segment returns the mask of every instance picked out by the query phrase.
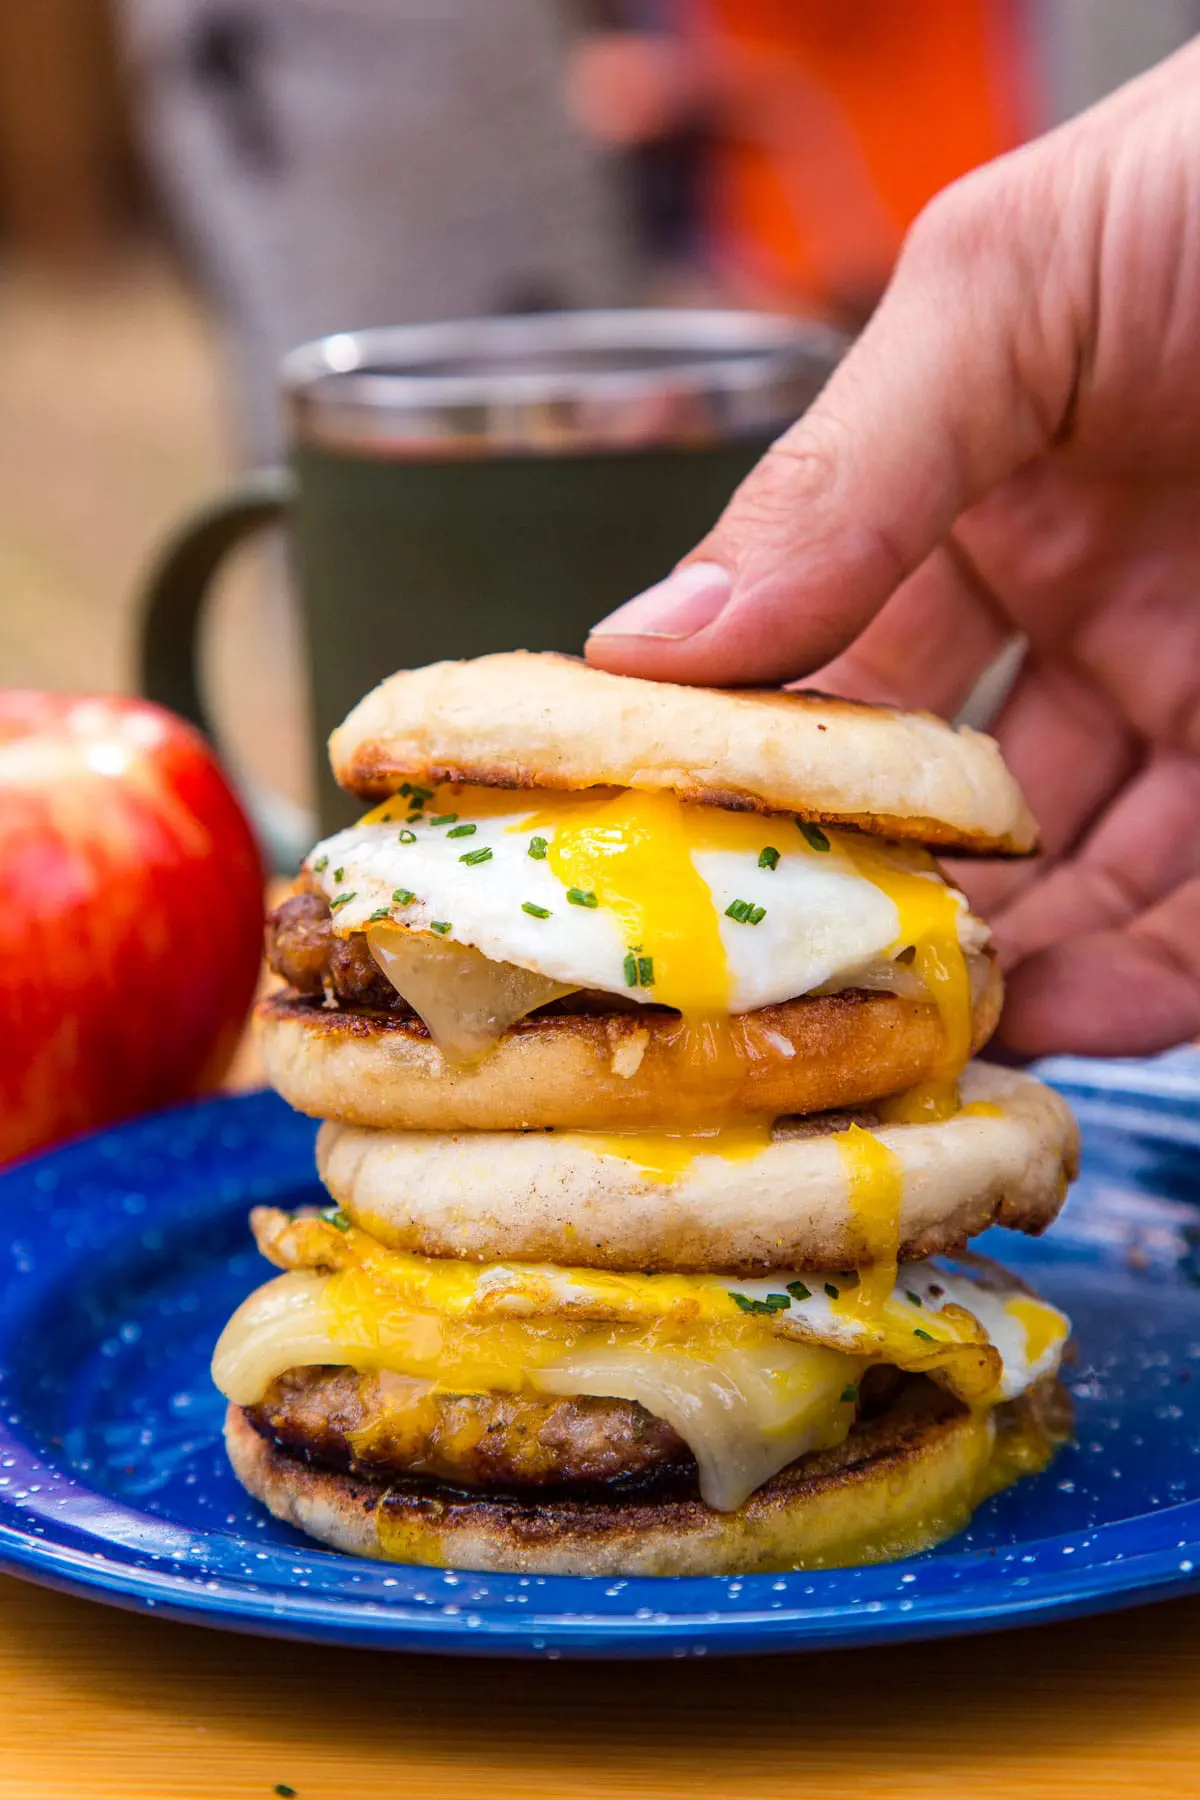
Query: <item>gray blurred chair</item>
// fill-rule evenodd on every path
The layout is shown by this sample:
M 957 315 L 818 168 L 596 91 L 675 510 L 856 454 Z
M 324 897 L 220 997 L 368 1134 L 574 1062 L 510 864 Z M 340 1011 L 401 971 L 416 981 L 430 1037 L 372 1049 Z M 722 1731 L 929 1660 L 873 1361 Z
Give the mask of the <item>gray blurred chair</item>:
M 636 259 L 619 170 L 610 157 L 580 135 L 563 112 L 563 66 L 572 11 L 559 0 L 121 0 L 122 26 L 145 149 L 167 205 L 228 328 L 245 448 L 258 459 L 278 449 L 274 371 L 281 354 L 296 343 L 339 329 L 514 310 L 620 304 L 636 298 Z

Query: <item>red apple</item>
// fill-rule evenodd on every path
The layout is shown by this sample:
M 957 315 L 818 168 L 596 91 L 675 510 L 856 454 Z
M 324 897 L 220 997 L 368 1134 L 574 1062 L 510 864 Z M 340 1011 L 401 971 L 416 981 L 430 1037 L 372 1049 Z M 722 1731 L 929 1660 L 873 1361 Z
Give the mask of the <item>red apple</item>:
M 0 690 L 0 1161 L 77 1132 L 199 1093 L 219 1082 L 237 1043 L 255 986 L 261 954 L 263 872 L 253 832 L 204 738 L 173 715 L 148 703 L 116 697 L 85 697 Z

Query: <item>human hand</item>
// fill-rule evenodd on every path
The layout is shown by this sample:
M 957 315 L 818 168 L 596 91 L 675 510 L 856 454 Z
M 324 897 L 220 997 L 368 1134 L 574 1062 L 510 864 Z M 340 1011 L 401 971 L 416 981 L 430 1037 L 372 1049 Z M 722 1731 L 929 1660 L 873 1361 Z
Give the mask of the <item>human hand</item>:
M 588 642 L 589 661 L 608 670 L 682 682 L 728 684 L 806 679 L 824 690 L 953 714 L 1014 630 L 1030 641 L 1024 666 L 993 728 L 1042 825 L 1044 854 L 1029 863 L 954 868 L 955 877 L 991 918 L 1009 984 L 1001 1037 L 1018 1053 L 1147 1053 L 1200 1033 L 1200 90 L 1200 40 L 1071 123 L 947 188 L 917 221 L 878 312 L 809 412 L 766 453 L 709 535 L 666 580 L 601 622 Z

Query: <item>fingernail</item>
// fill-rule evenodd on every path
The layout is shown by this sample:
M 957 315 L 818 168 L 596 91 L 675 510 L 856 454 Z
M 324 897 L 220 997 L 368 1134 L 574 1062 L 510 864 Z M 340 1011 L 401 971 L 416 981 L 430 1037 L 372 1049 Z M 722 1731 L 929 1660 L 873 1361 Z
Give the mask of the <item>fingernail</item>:
M 710 562 L 697 562 L 686 565 L 624 604 L 592 628 L 592 636 L 620 636 L 665 639 L 686 639 L 714 621 L 729 602 L 732 590 L 732 575 L 723 566 Z

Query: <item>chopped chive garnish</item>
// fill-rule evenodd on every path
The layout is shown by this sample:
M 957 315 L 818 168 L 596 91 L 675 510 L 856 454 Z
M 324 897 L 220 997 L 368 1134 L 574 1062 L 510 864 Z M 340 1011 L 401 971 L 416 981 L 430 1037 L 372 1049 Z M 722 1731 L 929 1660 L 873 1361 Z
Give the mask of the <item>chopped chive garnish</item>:
M 548 840 L 540 836 L 535 836 L 531 838 L 527 853 L 531 857 L 537 860 L 544 860 L 547 854 Z
M 328 867 L 328 855 L 323 855 L 314 862 L 312 866 L 315 873 L 322 873 Z
M 343 880 L 345 872 L 344 867 L 339 867 L 334 872 L 333 879 L 339 883 Z
M 919 1308 L 922 1307 L 922 1301 L 920 1296 L 911 1290 L 906 1290 L 906 1297 L 910 1303 Z
M 407 829 L 403 829 L 398 835 L 398 841 L 402 844 L 411 844 L 417 842 L 415 833 Z
M 831 847 L 829 838 L 819 826 L 807 821 L 796 820 L 798 828 L 811 848 L 818 852 L 828 852 Z
M 638 974 L 640 985 L 644 987 L 650 987 L 654 985 L 654 979 L 653 958 L 640 955 L 637 959 Z
M 445 936 L 452 928 L 451 922 L 445 921 L 431 921 L 431 930 Z
M 801 1281 L 797 1280 L 787 1284 L 787 1292 L 798 1301 L 808 1300 L 812 1291 Z
M 356 896 L 355 892 L 351 891 L 335 896 L 330 902 L 330 911 L 332 912 L 337 910 L 353 900 Z
M 334 1226 L 339 1232 L 349 1232 L 351 1222 L 347 1215 L 336 1204 L 322 1209 L 321 1214 L 322 1219 Z
M 524 912 L 536 918 L 545 919 L 551 916 L 550 910 L 531 902 L 524 902 L 521 907 Z
M 413 891 L 403 888 L 399 888 L 393 891 L 392 900 L 394 905 L 405 907 L 412 904 L 416 897 Z
M 280 1782 L 275 1784 L 273 1792 L 280 1800 L 296 1800 L 297 1790 L 287 1783 Z
M 772 1315 L 779 1311 L 789 1309 L 791 1302 L 786 1294 L 770 1294 L 761 1301 L 732 1290 L 727 1290 L 729 1296 L 740 1310 L 746 1313 Z
M 456 826 L 447 833 L 448 838 L 455 839 L 476 834 L 477 825 L 473 823 L 465 823 Z M 435 825 L 440 821 L 434 821 Z
M 459 859 L 462 863 L 472 865 L 479 864 L 492 859 L 494 853 L 490 847 L 484 846 L 460 855 Z
M 766 909 L 747 900 L 736 899 L 727 907 L 725 915 L 736 922 L 757 925 L 766 915 Z
M 451 825 L 455 824 L 458 818 L 457 813 L 448 813 L 431 818 L 429 822 L 433 827 L 439 827 L 445 825 Z
M 569 903 L 591 909 L 597 908 L 598 904 L 597 897 L 593 891 L 576 888 L 569 888 L 566 896 Z
M 780 858 L 779 850 L 771 846 L 767 846 L 759 853 L 758 868 L 773 870 L 777 868 Z
M 407 817 L 407 821 L 410 826 L 415 823 L 424 821 L 423 813 L 418 810 L 409 813 Z
M 856 1401 L 858 1397 L 858 1389 L 856 1385 L 852 1384 L 847 1384 L 843 1389 L 840 1396 L 841 1403 L 852 1403 Z
M 634 987 L 638 985 L 637 958 L 631 953 L 626 955 L 623 966 L 625 982 L 628 987 Z
M 433 797 L 433 790 L 411 784 L 406 782 L 398 790 L 400 796 L 409 798 L 412 805 L 420 806 Z
M 923 1340 L 931 1343 L 935 1341 L 932 1334 L 920 1328 L 914 1328 L 913 1335 Z
M 388 919 L 390 916 L 390 909 L 386 906 L 380 906 L 373 911 L 368 917 L 367 923 L 375 922 Z
M 824 1285 L 824 1291 L 830 1298 L 835 1300 L 839 1298 L 840 1290 L 836 1285 L 827 1281 Z

